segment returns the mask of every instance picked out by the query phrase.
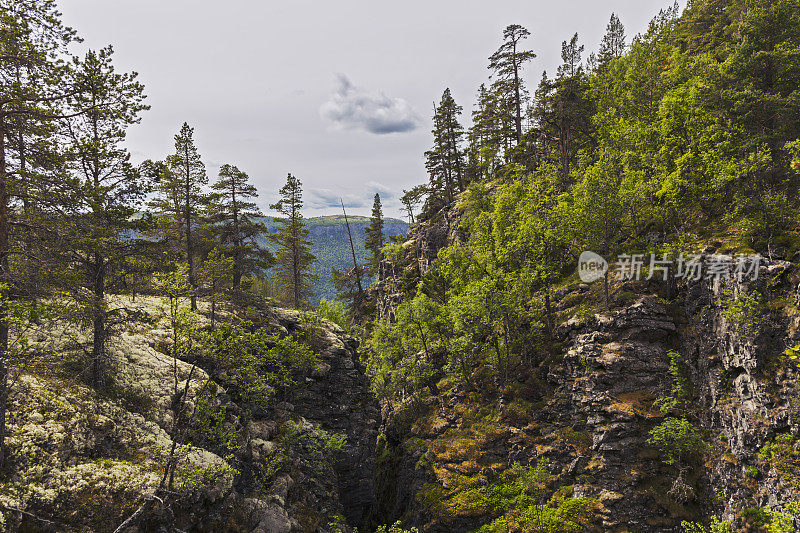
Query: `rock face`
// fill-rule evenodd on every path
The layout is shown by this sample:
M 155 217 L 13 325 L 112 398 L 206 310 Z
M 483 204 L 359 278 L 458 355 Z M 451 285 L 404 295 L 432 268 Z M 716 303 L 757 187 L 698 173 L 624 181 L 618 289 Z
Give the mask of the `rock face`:
M 298 469 L 297 479 L 279 480 L 271 491 L 284 501 L 290 517 L 309 508 L 321 510 L 318 514 L 330 518 L 341 514 L 346 520 L 346 525 L 338 525 L 343 532 L 350 526 L 365 528 L 374 517 L 376 468 L 375 451 L 380 417 L 378 403 L 371 391 L 369 380 L 359 359 L 357 340 L 347 336 L 336 324 L 325 321 L 322 326 L 308 327 L 295 312 L 276 311 L 273 317 L 277 326 L 295 334 L 301 333 L 318 356 L 320 361 L 292 397 L 292 403 L 280 403 L 258 423 L 268 428 L 266 439 L 277 424 L 287 419 L 299 419 L 303 425 L 319 428 L 330 434 L 344 435 L 346 443 L 341 450 L 336 450 L 330 468 L 319 471 L 310 470 L 302 457 L 297 457 Z M 295 519 L 291 531 L 308 531 L 312 522 L 300 523 Z M 326 531 L 327 524 L 320 524 L 311 531 Z
M 686 314 L 693 326 L 681 340 L 681 352 L 686 354 L 692 370 L 692 380 L 705 417 L 704 424 L 722 443 L 722 455 L 706 472 L 710 492 L 718 496 L 724 517 L 734 519 L 737 509 L 768 506 L 779 510 L 785 504 L 798 501 L 798 482 L 786 469 L 759 458 L 759 452 L 782 434 L 796 437 L 800 432 L 800 381 L 796 365 L 782 352 L 800 342 L 799 320 L 796 305 L 797 266 L 789 262 L 775 261 L 762 266 L 757 280 L 745 282 L 731 280 L 703 281 L 690 286 L 685 299 Z M 765 304 L 758 317 L 727 316 L 719 306 L 720 301 L 755 291 L 760 294 Z M 791 445 L 784 460 L 792 461 Z
M 357 352 L 357 343 L 353 338 L 336 339 L 320 352 L 322 364 L 306 383 L 295 404 L 295 412 L 329 432 L 344 434 L 347 438 L 347 447 L 337 454 L 334 466 L 337 478 L 339 500 L 349 524 L 363 528 L 371 517 L 375 504 L 375 482 L 376 476 L 375 451 L 380 415 L 378 403 L 370 389 L 370 384 Z
M 453 388 L 419 409 L 418 422 L 409 422 L 407 413 L 385 413 L 386 457 L 379 465 L 379 509 L 391 520 L 400 518 L 427 531 L 470 531 L 486 523 L 488 518 L 439 512 L 422 496 L 436 485 L 453 489 L 453 473 L 478 479 L 497 465 L 533 465 L 544 459 L 561 486 L 570 486 L 574 496 L 593 497 L 597 503 L 594 531 L 680 532 L 683 519 L 705 522 L 713 515 L 730 521 L 741 530 L 754 527 L 746 509 L 766 507 L 779 511 L 799 497 L 800 376 L 797 367 L 782 352 L 800 343 L 800 313 L 796 308 L 797 265 L 785 262 L 769 262 L 762 266 L 757 280 L 747 282 L 728 279 L 690 281 L 668 289 L 652 282 L 625 287 L 632 301 L 618 310 L 567 320 L 556 329 L 562 356 L 517 379 L 513 402 L 533 408 L 520 419 L 503 396 L 480 400 L 497 418 L 497 425 L 485 434 L 475 434 L 463 407 L 475 402 L 475 394 Z M 657 449 L 648 443 L 649 432 L 666 418 L 654 400 L 670 395 L 673 386 L 668 351 L 676 351 L 691 390 L 690 418 L 702 430 L 707 448 L 702 460 L 685 466 L 665 464 Z M 470 459 L 446 443 L 471 430 L 480 468 L 469 467 Z M 725 310 L 743 294 L 754 295 L 764 303 L 757 308 L 736 314 Z M 589 288 L 576 285 L 572 292 L 560 295 L 562 300 L 581 301 Z M 668 303 L 657 295 L 669 293 L 675 297 Z M 762 450 L 775 450 L 773 459 Z
M 602 526 L 611 529 L 623 525 L 642 531 L 666 526 L 659 517 L 662 512 L 643 487 L 657 478 L 659 464 L 647 450 L 648 432 L 660 417 L 650 404 L 656 397 L 667 394 L 670 388 L 666 348 L 677 329 L 664 304 L 656 296 L 646 296 L 627 308 L 608 316 L 595 316 L 588 320 L 568 323 L 560 328 L 559 334 L 571 344 L 561 366 L 553 369 L 547 379 L 556 386 L 553 397 L 535 418 L 548 427 L 567 426 L 591 440 L 586 453 L 560 450 L 554 440 L 544 455 L 556 464 L 564 465 L 565 482 L 580 482 L 579 494 L 596 496 L 601 502 Z
M 375 293 L 377 318 L 387 317 L 393 321 L 395 312 L 402 299 L 403 292 L 413 287 L 418 279 L 430 269 L 440 250 L 454 243 L 456 239 L 465 237 L 464 231 L 461 227 L 461 210 L 456 206 L 438 212 L 431 220 L 425 220 L 413 225 L 409 228 L 406 240 L 402 245 L 403 251 L 401 260 L 387 258 L 381 262 L 378 275 L 376 294 Z

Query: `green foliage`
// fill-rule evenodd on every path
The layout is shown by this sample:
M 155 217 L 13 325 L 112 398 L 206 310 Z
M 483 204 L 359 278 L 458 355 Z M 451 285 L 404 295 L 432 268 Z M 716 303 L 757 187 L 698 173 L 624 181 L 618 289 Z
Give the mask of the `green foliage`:
M 311 270 L 316 277 L 313 284 L 313 296 L 309 298 L 313 304 L 323 298 L 332 301 L 338 296 L 331 274 L 332 270 L 344 271 L 353 267 L 353 261 L 347 232 L 342 215 L 304 218 L 304 222 L 309 231 L 310 251 L 316 258 Z M 358 239 L 357 235 L 364 231 L 370 222 L 367 217 L 354 216 L 347 213 L 353 237 L 357 262 L 361 265 L 368 261 L 369 254 L 364 245 L 363 239 Z M 396 219 L 384 218 L 384 237 L 389 238 L 395 235 L 405 235 L 409 225 Z M 267 217 L 262 220 L 268 234 L 273 233 L 278 229 L 278 224 L 271 218 Z M 372 283 L 372 278 L 366 275 L 362 268 L 363 283 L 365 288 Z M 276 249 L 275 245 L 264 239 L 262 244 L 274 253 Z
M 765 444 L 759 452 L 759 460 L 773 468 L 788 482 L 794 486 L 797 490 L 800 490 L 800 453 L 794 448 L 798 438 L 790 433 L 783 433 L 777 435 L 774 440 Z
M 346 308 L 339 302 L 333 301 L 329 301 L 323 298 L 316 307 L 315 312 L 319 317 L 329 320 L 340 327 L 345 331 L 349 331 L 351 326 L 351 321 Z
M 709 528 L 706 528 L 699 523 L 684 521 L 680 524 L 684 533 L 731 533 L 731 523 L 728 521 L 724 521 L 720 520 L 716 517 L 712 517 Z
M 686 402 L 689 398 L 689 385 L 688 381 L 683 374 L 681 366 L 681 354 L 671 349 L 667 354 L 670 360 L 669 370 L 672 377 L 672 395 L 667 397 L 659 398 L 655 403 L 655 407 L 659 408 L 662 413 L 666 414 L 670 412 L 682 412 Z
M 443 321 L 440 313 L 441 309 L 434 301 L 423 294 L 411 300 L 403 303 L 399 306 L 395 323 L 384 320 L 376 324 L 369 345 L 371 356 L 368 363 L 368 371 L 372 378 L 372 386 L 379 397 L 389 399 L 403 399 L 408 396 L 416 396 L 424 386 L 432 386 L 438 369 L 444 364 L 440 359 L 440 353 L 448 339 L 447 323 Z
M 691 460 L 704 453 L 707 447 L 700 430 L 684 418 L 669 417 L 650 431 L 648 443 L 657 448 L 660 452 L 664 463 L 670 465 Z
M 227 286 L 233 282 L 236 265 L 234 260 L 222 254 L 219 248 L 215 247 L 207 256 L 201 267 L 199 274 L 199 285 L 204 289 L 211 303 L 211 316 L 212 328 L 216 320 L 216 309 L 220 299 L 221 294 Z
M 217 373 L 224 375 L 233 387 L 232 391 L 240 400 L 259 406 L 266 407 L 277 392 L 288 393 L 298 384 L 298 376 L 313 369 L 317 358 L 307 345 L 298 342 L 290 337 L 279 338 L 264 328 L 255 328 L 249 324 L 231 324 L 223 323 L 212 331 L 207 341 L 209 352 L 213 355 Z
M 721 302 L 722 308 L 722 316 L 727 320 L 734 324 L 739 334 L 746 338 L 752 338 L 757 336 L 766 319 L 766 308 L 763 302 L 763 298 L 759 292 L 754 291 L 749 293 L 740 293 L 735 297 L 729 296 Z
M 301 210 L 303 205 L 302 196 L 302 182 L 291 174 L 288 174 L 286 183 L 280 190 L 280 200 L 269 207 L 282 214 L 285 218 L 277 219 L 280 228 L 269 236 L 269 240 L 277 246 L 276 255 L 276 269 L 275 280 L 283 290 L 283 301 L 297 309 L 307 306 L 315 276 L 311 269 L 316 259 L 310 251 L 311 241 L 308 240 L 309 231 L 303 221 Z
M 800 513 L 800 505 L 795 502 L 789 502 L 782 510 L 778 510 L 767 507 L 745 509 L 742 513 L 742 516 L 762 526 L 764 530 L 770 533 L 793 533 L 795 530 L 794 524 Z
M 374 197 L 374 201 L 372 209 L 372 215 L 370 219 L 370 224 L 365 229 L 364 248 L 369 251 L 370 255 L 367 262 L 369 269 L 369 273 L 374 276 L 377 275 L 380 263 L 382 259 L 382 249 L 384 242 L 384 225 L 382 208 L 380 196 L 377 192 Z
M 225 407 L 220 406 L 214 395 L 207 388 L 196 400 L 194 416 L 192 421 L 195 434 L 195 440 L 199 440 L 206 448 L 224 456 L 235 447 L 242 436 L 244 428 L 239 417 L 234 415 L 229 416 Z
M 417 528 L 413 527 L 409 529 L 404 529 L 401 522 L 398 521 L 393 524 L 389 526 L 385 525 L 381 525 L 376 529 L 375 533 L 419 533 L 419 530 Z
M 343 450 L 347 445 L 346 435 L 328 432 L 320 428 L 295 423 L 290 421 L 286 424 L 281 441 L 281 445 L 285 450 L 290 451 L 294 448 L 302 448 L 302 453 L 300 460 L 317 474 L 323 474 L 325 466 L 330 464 L 335 452 Z
M 474 503 L 479 508 L 486 508 L 489 512 L 500 516 L 478 530 L 481 533 L 538 531 L 552 533 L 582 532 L 593 514 L 595 503 L 591 498 L 569 498 L 569 490 L 552 491 L 553 476 L 548 473 L 546 461 L 540 461 L 535 468 L 524 468 L 516 462 L 510 469 L 491 481 Z
M 258 196 L 256 188 L 250 183 L 248 175 L 233 165 L 225 164 L 220 167 L 218 180 L 211 186 L 213 192 L 209 201 L 210 207 L 209 220 L 213 225 L 213 232 L 223 247 L 225 254 L 233 260 L 232 281 L 234 289 L 239 289 L 242 277 L 249 273 L 257 273 L 272 266 L 274 258 L 268 250 L 262 248 L 257 237 L 265 231 L 264 225 L 257 219 L 263 216 L 253 200 Z
M 425 153 L 426 167 L 431 177 L 428 191 L 432 198 L 437 203 L 448 205 L 452 204 L 456 194 L 464 190 L 465 186 L 463 171 L 463 155 L 460 149 L 461 140 L 464 134 L 463 127 L 459 122 L 458 118 L 463 108 L 455 103 L 449 88 L 444 91 L 441 100 L 434 113 L 433 120 L 433 147 Z M 406 193 L 406 204 L 411 199 L 413 194 Z
M 800 344 L 787 348 L 783 353 L 786 357 L 789 363 L 796 368 L 800 366 Z

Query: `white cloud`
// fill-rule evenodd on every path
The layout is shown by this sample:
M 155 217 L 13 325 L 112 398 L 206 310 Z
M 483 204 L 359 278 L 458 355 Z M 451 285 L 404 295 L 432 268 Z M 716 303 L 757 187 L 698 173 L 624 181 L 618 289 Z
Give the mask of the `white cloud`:
M 379 135 L 412 131 L 420 125 L 420 117 L 408 102 L 401 98 L 390 97 L 381 92 L 370 92 L 358 87 L 354 86 L 347 76 L 341 74 L 337 76 L 338 86 L 335 91 L 330 97 L 320 108 L 320 115 L 325 119 L 338 127 L 346 129 L 362 129 L 370 133 Z

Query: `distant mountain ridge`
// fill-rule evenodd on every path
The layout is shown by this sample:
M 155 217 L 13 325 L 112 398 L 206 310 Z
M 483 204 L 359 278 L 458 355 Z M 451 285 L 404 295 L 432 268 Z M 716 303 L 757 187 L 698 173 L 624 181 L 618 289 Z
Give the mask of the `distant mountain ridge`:
M 340 270 L 352 267 L 352 257 L 344 215 L 330 215 L 306 218 L 304 221 L 309 230 L 309 238 L 313 243 L 311 251 L 317 259 L 314 265 L 314 273 L 318 276 L 314 287 L 315 295 L 314 304 L 321 299 L 333 300 L 337 296 L 331 277 L 332 268 Z M 368 254 L 364 246 L 365 229 L 369 223 L 369 217 L 347 215 L 357 258 L 360 264 L 364 263 Z M 406 235 L 409 225 L 400 219 L 384 218 L 384 234 L 387 239 L 392 235 Z M 267 228 L 267 234 L 276 231 L 279 226 L 274 217 L 264 217 L 260 219 Z M 267 242 L 266 235 L 260 244 L 273 250 L 275 246 Z M 372 281 L 366 280 L 367 285 Z

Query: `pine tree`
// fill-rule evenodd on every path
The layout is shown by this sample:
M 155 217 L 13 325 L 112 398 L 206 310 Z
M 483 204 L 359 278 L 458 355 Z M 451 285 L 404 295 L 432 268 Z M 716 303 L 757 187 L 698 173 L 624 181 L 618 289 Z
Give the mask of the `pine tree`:
M 29 200 L 30 184 L 45 181 L 43 174 L 33 175 L 27 148 L 31 136 L 41 139 L 54 137 L 48 134 L 64 116 L 60 109 L 71 92 L 64 82 L 68 78 L 69 65 L 61 59 L 69 44 L 77 39 L 75 32 L 62 24 L 54 0 L 0 0 L 0 468 L 6 463 L 5 434 L 8 370 L 11 362 L 9 351 L 9 302 L 18 295 L 22 280 L 12 269 L 9 259 L 12 253 L 19 253 L 28 237 L 16 234 L 12 229 L 18 227 L 19 218 Z M 51 161 L 47 159 L 45 164 L 59 166 L 58 155 Z
M 520 74 L 525 63 L 535 58 L 536 54 L 532 51 L 520 49 L 522 41 L 531 34 L 527 29 L 519 25 L 508 25 L 503 32 L 504 41 L 500 48 L 489 58 L 490 62 L 489 67 L 496 79 L 492 88 L 501 95 L 504 108 L 513 117 L 514 125 L 514 138 L 518 143 L 522 135 L 522 109 L 526 93 L 523 81 Z
M 315 278 L 311 268 L 316 259 L 310 252 L 311 241 L 308 240 L 309 231 L 303 221 L 301 210 L 303 205 L 302 198 L 302 183 L 290 173 L 285 184 L 280 190 L 280 200 L 269 207 L 285 217 L 277 219 L 282 228 L 269 236 L 269 240 L 277 245 L 276 258 L 276 282 L 281 285 L 287 302 L 299 309 L 308 305 L 308 298 L 312 293 L 312 284 Z
M 215 230 L 218 234 L 225 253 L 233 259 L 235 265 L 233 275 L 233 289 L 238 291 L 243 275 L 268 268 L 272 265 L 273 258 L 270 252 L 259 247 L 256 237 L 265 233 L 265 226 L 255 219 L 263 216 L 252 199 L 258 196 L 256 188 L 249 181 L 248 175 L 233 165 L 225 164 L 220 168 L 219 178 L 211 187 L 214 193 L 211 199 L 211 221 Z
M 491 176 L 494 164 L 507 136 L 504 125 L 509 122 L 507 117 L 503 117 L 498 108 L 498 102 L 497 95 L 482 83 L 478 92 L 476 106 L 472 113 L 472 125 L 467 133 L 468 142 L 466 172 L 468 181 L 480 180 Z
M 431 188 L 435 191 L 443 190 L 448 205 L 452 203 L 454 199 L 456 184 L 459 192 L 464 190 L 465 184 L 463 173 L 463 158 L 461 145 L 464 134 L 463 126 L 459 123 L 458 118 L 463 108 L 457 105 L 448 87 L 443 93 L 440 104 L 435 109 L 433 119 L 434 126 L 432 131 L 434 139 L 433 148 L 425 153 L 427 170 L 431 173 Z
M 121 305 L 110 306 L 106 298 L 108 291 L 118 291 L 127 272 L 132 268 L 130 262 L 148 245 L 146 240 L 133 237 L 143 230 L 146 219 L 134 217 L 149 191 L 149 184 L 131 164 L 129 154 L 123 146 L 128 126 L 139 122 L 140 112 L 149 108 L 144 103 L 143 87 L 136 79 L 136 74 L 117 74 L 112 64 L 113 50 L 109 47 L 96 51 L 89 51 L 82 61 L 75 60 L 75 86 L 79 90 L 70 98 L 70 106 L 78 115 L 65 122 L 68 140 L 67 157 L 72 175 L 56 190 L 60 203 L 59 231 L 66 240 L 57 256 L 65 265 L 80 269 L 78 285 L 67 287 L 77 306 L 75 315 L 88 323 L 93 331 L 91 381 L 96 388 L 104 388 L 107 382 L 106 344 L 110 331 L 137 314 Z
M 172 172 L 168 176 L 169 180 L 163 183 L 162 194 L 165 190 L 170 194 L 169 199 L 175 203 L 180 210 L 180 220 L 179 224 L 183 233 L 182 237 L 185 248 L 185 257 L 189 283 L 195 290 L 191 295 L 191 309 L 196 311 L 196 290 L 197 286 L 195 275 L 196 232 L 203 209 L 208 205 L 208 197 L 204 192 L 202 187 L 209 182 L 205 170 L 193 138 L 194 129 L 185 122 L 180 131 L 175 137 L 175 153 L 167 158 L 168 169 Z
M 592 125 L 591 121 L 592 107 L 587 95 L 589 85 L 586 73 L 582 66 L 581 57 L 584 47 L 578 44 L 578 36 L 576 32 L 570 40 L 562 42 L 562 63 L 559 67 L 556 80 L 549 80 L 545 71 L 536 94 L 536 103 L 531 112 L 540 132 L 545 139 L 556 146 L 557 158 L 561 171 L 562 180 L 561 189 L 565 188 L 571 181 L 571 163 L 576 158 L 578 150 L 592 140 Z
M 428 194 L 428 188 L 423 185 L 417 185 L 408 190 L 403 190 L 403 194 L 400 198 L 403 207 L 402 209 L 407 213 L 411 224 L 415 224 L 414 210 L 423 200 L 424 196 Z
M 365 239 L 365 247 L 370 253 L 368 260 L 369 270 L 372 275 L 377 275 L 379 271 L 380 263 L 382 259 L 382 249 L 384 242 L 383 226 L 384 227 L 382 208 L 380 196 L 377 192 L 374 198 L 370 223 L 365 229 L 366 236 Z
M 351 230 L 348 218 L 343 201 L 340 198 L 347 231 L 353 265 L 352 269 L 340 271 L 334 268 L 332 270 L 332 279 L 338 295 L 338 299 L 350 302 L 349 309 L 352 317 L 356 320 L 360 317 L 361 312 L 361 308 L 364 302 L 364 293 L 362 281 L 362 271 L 357 259 Z
M 620 21 L 616 14 L 612 13 L 611 17 L 606 29 L 606 33 L 602 39 L 599 53 L 597 59 L 598 68 L 602 68 L 612 60 L 620 57 L 624 54 L 626 45 L 624 27 Z

